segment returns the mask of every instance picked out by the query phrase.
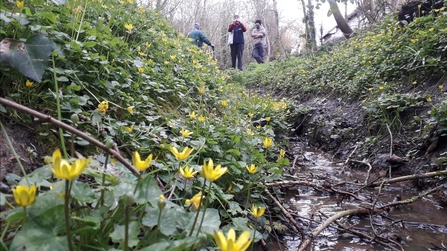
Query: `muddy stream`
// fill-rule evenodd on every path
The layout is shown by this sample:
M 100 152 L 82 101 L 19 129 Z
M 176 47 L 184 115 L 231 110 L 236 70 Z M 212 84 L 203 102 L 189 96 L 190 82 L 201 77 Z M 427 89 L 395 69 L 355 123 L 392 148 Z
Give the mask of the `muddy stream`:
M 411 204 L 393 208 L 388 212 L 367 216 L 357 216 L 345 217 L 338 221 L 344 225 L 366 233 L 371 236 L 378 235 L 392 239 L 399 243 L 405 251 L 447 250 L 447 209 L 437 204 L 429 195 Z M 288 187 L 284 197 L 287 209 L 302 226 L 306 235 L 311 232 L 329 217 L 340 211 L 361 207 L 360 202 L 352 199 L 342 199 L 336 195 L 318 191 L 310 187 L 302 186 Z M 326 156 L 320 152 L 307 149 L 302 152 L 303 159 L 299 168 L 292 171 L 295 176 L 303 177 L 312 182 L 322 182 L 322 176 L 333 184 L 338 182 L 363 183 L 368 170 L 352 170 L 348 168 L 342 173 L 344 162 L 331 160 L 330 156 Z M 387 250 L 391 249 L 344 231 L 333 223 L 313 240 L 309 250 L 359 251 Z M 422 192 L 412 188 L 404 183 L 394 185 L 382 188 L 379 196 L 379 188 L 371 188 L 363 189 L 360 195 L 371 200 L 376 200 L 378 204 L 391 202 L 400 196 L 403 201 Z M 287 251 L 297 250 L 301 242 L 299 235 L 290 233 L 282 236 L 280 242 L 283 244 L 269 249 L 276 251 L 282 250 Z

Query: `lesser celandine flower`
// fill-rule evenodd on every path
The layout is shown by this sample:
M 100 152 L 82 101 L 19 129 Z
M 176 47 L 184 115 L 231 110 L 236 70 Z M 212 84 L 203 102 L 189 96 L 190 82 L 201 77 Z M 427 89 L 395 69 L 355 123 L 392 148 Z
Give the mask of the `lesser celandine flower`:
M 286 151 L 282 149 L 280 149 L 280 155 L 283 159 L 285 156 Z
M 194 150 L 193 148 L 185 147 L 182 152 L 179 152 L 177 148 L 172 146 L 170 146 L 170 150 L 171 152 L 177 159 L 181 161 L 184 160 L 189 157 L 189 156 L 192 152 Z
M 252 163 L 249 167 L 247 164 L 246 168 L 250 174 L 255 174 L 257 171 L 257 167 L 253 164 Z
M 273 142 L 273 139 L 271 138 L 264 138 L 263 143 L 264 147 L 267 148 L 271 147 Z
M 203 87 L 199 87 L 198 89 L 199 93 L 203 95 L 205 92 L 205 88 Z
M 432 101 L 431 97 L 429 97 L 425 100 L 427 100 L 427 102 L 432 102 Z
M 221 105 L 225 107 L 228 106 L 228 102 L 226 100 L 222 100 L 221 103 Z
M 196 210 L 198 210 L 202 199 L 205 196 L 202 196 L 202 192 L 199 192 L 190 199 L 188 199 L 184 202 L 189 205 L 191 205 L 192 204 Z
M 166 200 L 163 194 L 162 193 L 159 197 L 158 203 L 157 203 L 160 210 L 162 210 L 166 205 Z
M 33 86 L 33 82 L 28 80 L 27 79 L 25 84 L 26 86 L 27 87 L 29 88 Z
M 209 182 L 213 182 L 218 179 L 224 174 L 226 173 L 227 169 L 228 168 L 224 168 L 220 166 L 222 165 L 218 165 L 214 168 L 213 160 L 211 159 L 210 159 L 207 164 L 205 160 L 202 168 L 201 175 L 209 180 L 211 181 Z
M 129 31 L 131 31 L 133 29 L 133 25 L 131 24 L 124 24 L 124 27 Z
M 24 7 L 24 1 L 16 1 L 17 8 L 19 9 L 23 9 Z
M 76 179 L 84 170 L 86 166 L 90 163 L 91 159 L 91 158 L 87 159 L 83 158 L 81 159 L 77 159 L 70 165 L 68 161 L 62 158 L 60 150 L 56 149 L 53 153 L 53 165 L 52 170 L 55 177 L 59 179 L 65 179 L 70 181 Z
M 439 85 L 438 87 L 441 91 L 442 90 L 444 86 L 443 85 Z
M 109 101 L 105 100 L 103 101 L 99 104 L 98 105 L 98 111 L 99 111 L 104 114 L 105 114 L 108 109 L 109 105 L 108 107 L 108 102 Z
M 253 204 L 252 205 L 252 213 L 255 218 L 259 218 L 264 214 L 265 210 L 265 208 L 263 207 L 259 207 Z
M 252 240 L 250 238 L 250 232 L 247 230 L 242 233 L 236 241 L 236 234 L 234 229 L 230 229 L 226 238 L 222 232 L 218 232 L 214 230 L 214 239 L 221 251 L 244 251 L 249 247 Z
M 134 106 L 129 106 L 128 108 L 127 106 L 127 111 L 132 114 L 133 114 L 134 111 L 132 110 L 136 107 Z
M 192 134 L 194 133 L 189 131 L 190 130 L 186 130 L 183 128 L 181 128 L 181 133 L 183 137 L 188 137 Z
M 191 112 L 190 111 L 189 116 L 191 119 L 195 119 L 196 117 L 196 113 L 195 112 Z
M 184 170 L 181 166 L 179 170 L 181 174 L 184 178 L 189 179 L 194 178 L 195 174 L 199 171 L 194 171 L 194 169 L 189 167 L 190 166 L 185 166 Z
M 152 161 L 153 155 L 151 154 L 143 161 L 141 160 L 140 155 L 139 153 L 135 151 L 135 152 L 132 153 L 132 162 L 135 167 L 139 170 L 141 171 L 145 171 L 146 169 L 150 167 Z
M 14 198 L 17 205 L 20 206 L 25 207 L 34 204 L 36 195 L 36 187 L 37 186 L 33 185 L 29 188 L 28 186 L 19 185 L 14 189 L 12 189 Z
M 134 127 L 134 124 L 133 124 L 129 127 L 128 127 L 123 128 L 127 131 L 132 132 Z
M 271 121 L 271 117 L 266 117 L 266 121 L 269 122 Z
M 203 122 L 207 119 L 203 116 L 199 116 L 198 120 L 199 122 Z

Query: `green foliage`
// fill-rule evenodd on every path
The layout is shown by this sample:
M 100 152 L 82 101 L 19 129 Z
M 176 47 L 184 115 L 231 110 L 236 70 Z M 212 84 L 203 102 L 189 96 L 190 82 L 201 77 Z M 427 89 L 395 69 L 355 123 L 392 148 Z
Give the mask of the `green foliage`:
M 40 62 L 51 60 L 49 66 L 32 61 L 25 61 L 16 53 L 2 54 L 2 60 L 8 64 L 0 64 L 1 96 L 54 117 L 61 111 L 61 120 L 109 146 L 114 142 L 127 161 L 132 162 L 129 152 L 138 151 L 143 158 L 153 153 L 154 159 L 150 168 L 137 177 L 120 162 L 116 163 L 112 156 L 106 156 L 84 139 L 66 132 L 61 132 L 60 143 L 53 139 L 58 130 L 48 123 L 41 126 L 39 139 L 52 144 L 41 144 L 49 156 L 58 147 L 72 148 L 85 156 L 95 156 L 81 176 L 69 184 L 69 194 L 66 194 L 67 183 L 53 178 L 51 170 L 53 163 L 44 164 L 26 179 L 10 179 L 13 185 L 37 184 L 39 192 L 35 204 L 25 209 L 14 208 L 11 196 L 0 194 L 1 198 L 6 197 L 11 210 L 5 211 L 6 221 L 1 222 L 4 236 L 16 236 L 1 247 L 15 250 L 24 247 L 29 250 L 52 250 L 67 249 L 68 239 L 73 240 L 76 250 L 111 250 L 131 248 L 135 250 L 196 250 L 215 246 L 210 237 L 214 230 L 233 228 L 240 232 L 254 227 L 250 224 L 248 207 L 261 197 L 264 189 L 262 182 L 279 179 L 289 161 L 279 154 L 279 150 L 288 146 L 276 136 L 288 128 L 288 121 L 293 111 L 289 101 L 246 91 L 244 87 L 228 82 L 229 76 L 218 69 L 214 60 L 179 34 L 156 12 L 139 6 L 133 0 L 119 1 L 104 0 L 88 1 L 69 0 L 65 5 L 62 0 L 44 4 L 40 1 L 25 1 L 24 9 L 19 9 L 12 3 L 2 7 L 0 40 L 25 41 L 26 48 L 36 36 L 40 40 L 30 46 L 44 47 L 44 52 L 38 57 Z M 177 171 L 187 166 L 199 172 L 202 164 L 210 159 L 229 170 L 211 185 L 204 178 L 184 179 Z M 32 118 L 8 107 L 0 106 L 0 112 L 19 123 L 30 124 Z M 169 150 L 169 146 L 194 148 L 194 153 L 185 161 L 178 161 Z M 205 194 L 201 208 L 197 210 L 185 202 L 200 191 Z M 257 173 L 249 174 L 245 167 L 252 164 L 258 167 Z M 264 138 L 274 138 L 272 147 L 263 147 Z M 161 194 L 166 197 L 166 205 L 162 210 L 158 207 Z M 34 69 L 34 75 L 28 74 L 32 69 L 21 66 L 24 61 Z M 75 160 L 69 156 L 63 156 L 71 164 Z M 28 78 L 38 81 L 33 85 Z M 185 129 L 193 134 L 184 135 Z

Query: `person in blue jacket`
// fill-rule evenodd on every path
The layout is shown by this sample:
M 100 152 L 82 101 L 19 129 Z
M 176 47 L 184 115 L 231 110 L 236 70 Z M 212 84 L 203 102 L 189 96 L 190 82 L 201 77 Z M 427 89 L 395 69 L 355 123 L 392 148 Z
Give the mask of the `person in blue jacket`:
M 245 25 L 239 20 L 239 15 L 234 15 L 234 20 L 232 21 L 234 22 L 229 25 L 228 32 L 232 32 L 233 34 L 233 40 L 230 46 L 232 63 L 232 67 L 236 69 L 236 59 L 237 61 L 237 68 L 242 71 L 242 62 L 244 46 L 244 33 L 247 29 Z
M 197 23 L 195 23 L 193 27 L 193 29 L 187 36 L 187 37 L 192 39 L 192 44 L 197 45 L 200 49 L 203 45 L 203 43 L 204 43 L 212 47 L 213 51 L 214 50 L 214 46 L 210 41 L 200 29 L 200 25 Z

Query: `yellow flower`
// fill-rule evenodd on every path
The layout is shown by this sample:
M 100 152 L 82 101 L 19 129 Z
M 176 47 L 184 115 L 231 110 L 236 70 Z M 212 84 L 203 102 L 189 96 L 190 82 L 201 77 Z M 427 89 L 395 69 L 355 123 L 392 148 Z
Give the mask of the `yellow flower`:
M 415 85 L 417 84 L 417 81 L 413 81 L 412 84 Z
M 430 32 L 434 31 L 434 28 L 430 28 L 429 30 Z
M 170 146 L 170 150 L 173 155 L 178 159 L 176 160 L 180 160 L 180 161 L 184 160 L 189 157 L 189 156 L 192 152 L 194 150 L 193 148 L 185 147 L 181 153 L 180 153 L 176 147 Z
M 228 102 L 226 100 L 222 100 L 221 103 L 221 105 L 225 107 L 228 106 Z
M 104 114 L 105 114 L 108 109 L 108 102 L 109 101 L 105 100 L 103 101 L 99 104 L 98 105 L 98 109 L 97 107 L 98 111 L 99 111 Z
M 144 68 L 140 67 L 141 68 L 138 68 L 139 73 L 144 73 Z
M 444 86 L 443 85 L 439 85 L 438 88 L 441 90 L 443 90 Z
M 195 119 L 196 117 L 196 113 L 194 112 L 191 113 L 190 111 L 189 116 L 190 118 Z
M 201 202 L 201 199 L 205 196 L 202 196 L 202 192 L 199 192 L 190 199 L 188 199 L 184 202 L 189 205 L 191 205 L 192 204 L 196 210 L 198 210 Z
M 12 189 L 14 198 L 17 205 L 20 206 L 25 207 L 34 204 L 36 195 L 36 187 L 37 186 L 33 185 L 31 187 L 19 185 L 14 189 Z
M 135 167 L 139 170 L 141 171 L 145 171 L 146 169 L 150 167 L 152 161 L 153 155 L 151 154 L 143 161 L 142 161 L 138 152 L 136 151 L 132 153 L 132 162 Z
M 203 122 L 207 119 L 203 116 L 199 116 L 198 120 L 199 122 Z
M 266 117 L 266 121 L 269 122 L 271 121 L 271 117 Z
M 249 113 L 248 115 L 250 118 L 254 116 L 254 114 L 253 113 Z
M 384 88 L 385 87 L 381 86 L 380 85 L 379 90 L 383 90 Z
M 149 48 L 151 47 L 151 43 L 146 42 L 145 46 L 146 44 L 146 48 L 150 49 Z
M 188 137 L 192 134 L 194 133 L 189 131 L 190 130 L 186 130 L 183 128 L 181 128 L 181 133 L 183 137 Z
M 119 161 L 115 158 L 111 158 L 111 164 L 114 165 Z
M 91 159 L 92 158 L 86 159 L 84 158 L 80 159 L 76 159 L 75 162 L 70 165 L 68 161 L 62 158 L 60 151 L 58 149 L 53 152 L 53 166 L 52 171 L 55 177 L 59 179 L 65 179 L 70 181 L 76 179 L 84 170 L 86 166 L 90 163 Z
M 201 173 L 202 177 L 206 178 L 212 182 L 213 182 L 218 179 L 224 174 L 227 172 L 227 168 L 224 167 L 224 168 L 219 165 L 218 165 L 214 168 L 213 160 L 211 159 L 210 159 L 207 164 L 205 160 L 204 162 Z
M 264 207 L 260 207 L 256 206 L 253 204 L 252 205 L 252 213 L 255 218 L 259 218 L 264 214 L 265 210 L 265 208 Z
M 129 106 L 127 109 L 127 111 L 133 115 L 133 111 L 134 113 L 133 109 L 136 107 L 134 106 Z
M 250 174 L 255 174 L 257 171 L 257 167 L 253 164 L 250 165 L 252 166 L 248 166 L 247 164 L 246 168 Z
M 128 127 L 123 128 L 127 131 L 132 132 L 134 127 L 134 124 L 133 124 L 129 127 Z
M 264 138 L 263 143 L 264 147 L 267 148 L 271 147 L 272 143 L 273 143 L 273 139 L 271 138 Z
M 425 100 L 427 100 L 427 102 L 432 102 L 432 101 L 431 97 L 429 97 Z
M 16 1 L 17 8 L 19 9 L 23 9 L 24 7 L 24 1 Z
M 168 61 L 164 61 L 164 64 L 167 65 L 170 63 Z
M 284 158 L 286 151 L 282 149 L 280 149 L 280 155 L 283 159 Z
M 30 88 L 31 87 L 32 87 L 33 84 L 34 83 L 28 80 L 26 80 L 26 85 L 25 83 L 26 87 Z
M 124 24 L 124 27 L 129 31 L 131 31 L 133 29 L 133 25 L 131 24 Z
M 203 95 L 205 92 L 205 88 L 203 87 L 199 87 L 198 90 L 201 95 Z
M 175 60 L 176 56 L 175 55 L 171 55 L 170 58 L 173 60 Z
M 172 121 L 168 121 L 167 125 L 170 127 L 173 127 L 174 125 Z
M 187 179 L 194 178 L 195 174 L 199 171 L 194 171 L 194 169 L 189 167 L 190 166 L 187 166 L 183 169 L 181 166 L 179 170 L 182 176 Z
M 245 251 L 250 245 L 252 240 L 250 238 L 250 232 L 247 230 L 242 233 L 236 241 L 236 234 L 234 229 L 230 229 L 228 233 L 228 237 L 226 238 L 222 232 L 218 232 L 214 230 L 214 238 L 216 243 L 220 249 L 222 251 Z

